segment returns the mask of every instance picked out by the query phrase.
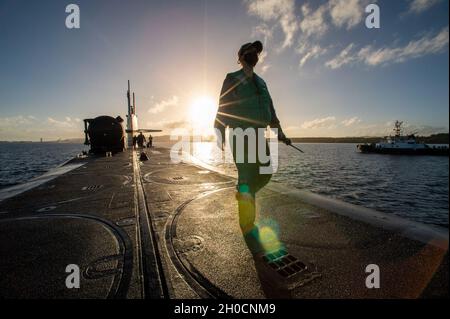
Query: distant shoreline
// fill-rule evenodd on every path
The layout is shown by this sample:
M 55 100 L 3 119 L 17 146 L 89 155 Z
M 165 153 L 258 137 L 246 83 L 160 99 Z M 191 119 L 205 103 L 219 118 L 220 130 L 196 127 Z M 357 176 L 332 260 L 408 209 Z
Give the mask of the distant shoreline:
M 384 138 L 382 137 L 322 137 L 307 137 L 303 138 L 290 138 L 295 143 L 374 143 L 378 142 Z M 449 133 L 441 133 L 428 136 L 416 136 L 416 138 L 419 143 L 432 144 L 449 144 Z
M 295 137 L 291 138 L 292 142 L 297 143 L 374 143 L 378 142 L 384 138 L 382 137 Z M 440 133 L 427 136 L 416 136 L 416 138 L 419 143 L 432 144 L 449 144 L 449 133 Z M 83 144 L 85 139 L 79 138 L 70 139 L 47 141 L 39 142 L 41 141 L 0 141 L 0 143 L 64 143 Z M 169 135 L 163 135 L 161 136 L 154 136 L 154 142 L 172 142 Z M 202 138 L 202 141 L 206 142 L 214 140 L 211 138 Z

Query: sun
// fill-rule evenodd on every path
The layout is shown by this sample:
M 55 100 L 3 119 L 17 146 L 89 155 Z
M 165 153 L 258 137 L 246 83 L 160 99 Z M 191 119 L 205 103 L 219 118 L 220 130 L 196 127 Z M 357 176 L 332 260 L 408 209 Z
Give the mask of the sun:
M 190 123 L 193 129 L 196 134 L 209 135 L 213 133 L 213 129 L 214 121 L 218 107 L 217 103 L 214 99 L 209 96 L 200 96 L 193 100 L 190 106 L 189 113 L 189 117 Z

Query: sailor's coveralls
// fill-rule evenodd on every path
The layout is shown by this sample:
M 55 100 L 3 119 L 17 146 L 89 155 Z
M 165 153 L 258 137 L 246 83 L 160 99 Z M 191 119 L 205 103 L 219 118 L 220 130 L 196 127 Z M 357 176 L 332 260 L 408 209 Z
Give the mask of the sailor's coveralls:
M 242 128 L 242 130 L 249 128 L 254 128 L 258 136 L 258 128 L 266 129 L 268 126 L 281 130 L 279 121 L 274 110 L 273 103 L 266 84 L 264 80 L 255 73 L 252 78 L 247 77 L 242 69 L 227 75 L 222 87 L 218 110 L 215 123 L 215 128 L 219 130 L 224 142 L 225 140 L 225 128 Z M 236 163 L 236 143 L 232 142 L 233 148 L 233 156 L 238 172 L 238 191 L 240 185 L 248 185 L 249 191 L 254 195 L 263 187 L 268 183 L 272 174 L 260 174 L 260 166 L 269 166 L 271 162 L 263 164 L 256 155 L 256 163 L 248 162 L 248 141 L 245 139 L 244 148 L 244 163 Z M 270 154 L 269 148 L 266 141 L 266 155 Z M 258 143 L 256 143 L 256 154 L 258 154 Z

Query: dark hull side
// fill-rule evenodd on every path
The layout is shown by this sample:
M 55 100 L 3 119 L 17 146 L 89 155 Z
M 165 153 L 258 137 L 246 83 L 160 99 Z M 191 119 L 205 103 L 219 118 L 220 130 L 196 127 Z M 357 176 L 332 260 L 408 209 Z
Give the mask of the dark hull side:
M 367 144 L 360 144 L 356 146 L 360 152 L 365 153 L 389 154 L 396 155 L 424 155 L 445 156 L 449 156 L 449 148 L 431 148 L 433 147 L 422 149 L 400 149 L 390 148 L 392 149 L 384 148 L 378 148 L 373 145 Z

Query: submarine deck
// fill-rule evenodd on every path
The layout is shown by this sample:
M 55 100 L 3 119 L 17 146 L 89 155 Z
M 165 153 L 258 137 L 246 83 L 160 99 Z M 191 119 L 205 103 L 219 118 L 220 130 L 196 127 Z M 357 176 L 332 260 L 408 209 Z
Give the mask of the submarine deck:
M 0 297 L 9 298 L 407 298 L 448 296 L 448 229 L 422 225 L 351 205 L 338 202 L 271 183 L 259 193 L 257 199 L 258 221 L 263 245 L 282 247 L 290 254 L 278 259 L 274 256 L 252 256 L 239 229 L 234 179 L 188 163 L 171 164 L 168 148 L 145 149 L 150 160 L 141 162 L 137 151 L 129 151 L 110 157 L 77 158 L 68 163 L 63 174 L 32 182 L 33 187 L 19 194 L 16 190 L 0 191 L 0 265 Z M 80 288 L 66 288 L 66 266 L 74 264 L 80 268 Z M 380 275 L 379 288 L 367 289 L 368 265 L 377 265 Z

